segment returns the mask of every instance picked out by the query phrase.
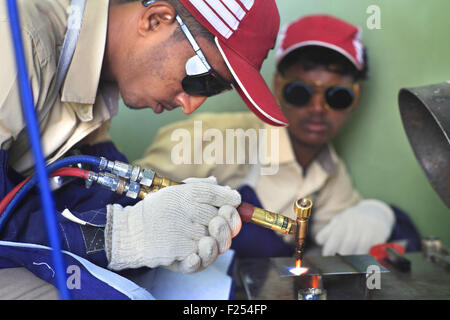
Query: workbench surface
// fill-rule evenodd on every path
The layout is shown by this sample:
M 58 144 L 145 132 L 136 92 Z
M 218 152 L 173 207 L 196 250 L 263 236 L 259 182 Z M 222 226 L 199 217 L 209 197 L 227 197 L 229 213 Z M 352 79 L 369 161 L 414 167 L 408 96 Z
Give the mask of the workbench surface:
M 326 266 L 330 269 L 337 268 L 335 275 L 327 269 L 321 277 L 323 287 L 327 292 L 327 300 L 343 300 L 347 299 L 356 300 L 366 299 L 381 300 L 405 300 L 418 299 L 422 300 L 435 299 L 450 299 L 450 273 L 442 267 L 424 259 L 422 253 L 411 253 L 403 255 L 411 261 L 411 272 L 400 272 L 392 266 L 385 265 L 387 272 L 381 272 L 377 288 L 367 289 L 367 273 L 359 273 L 352 267 L 353 272 L 345 272 L 337 261 L 337 257 L 315 257 L 312 262 L 314 266 L 319 265 Z M 294 265 L 294 259 L 288 258 L 254 258 L 238 260 L 237 273 L 247 300 L 293 300 L 297 299 L 298 288 L 304 288 L 306 280 L 291 276 L 284 276 L 279 265 Z M 364 260 L 369 256 L 348 256 L 355 261 Z

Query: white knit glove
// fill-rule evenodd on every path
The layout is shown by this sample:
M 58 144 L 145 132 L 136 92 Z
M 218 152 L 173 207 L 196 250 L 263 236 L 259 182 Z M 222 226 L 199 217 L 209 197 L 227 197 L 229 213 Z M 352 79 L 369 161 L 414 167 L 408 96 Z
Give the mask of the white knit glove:
M 316 236 L 316 242 L 322 246 L 322 255 L 327 256 L 331 256 L 337 253 L 342 255 L 363 254 L 367 254 L 372 246 L 377 244 L 384 243 L 389 237 L 395 222 L 395 217 L 391 208 L 386 204 L 378 200 L 370 199 L 362 200 L 358 205 L 346 209 L 332 219 Z
M 205 268 L 213 263 L 219 254 L 228 250 L 231 244 L 231 240 L 241 229 L 241 220 L 236 208 L 240 204 L 241 200 L 239 193 L 229 187 L 219 186 L 215 178 L 211 177 L 204 179 L 191 178 L 184 181 L 186 184 L 167 187 L 147 196 L 146 198 L 135 205 L 124 208 L 117 204 L 107 206 L 107 223 L 105 229 L 105 247 L 110 269 L 119 270 L 129 268 L 165 266 L 172 270 L 184 273 L 192 273 Z

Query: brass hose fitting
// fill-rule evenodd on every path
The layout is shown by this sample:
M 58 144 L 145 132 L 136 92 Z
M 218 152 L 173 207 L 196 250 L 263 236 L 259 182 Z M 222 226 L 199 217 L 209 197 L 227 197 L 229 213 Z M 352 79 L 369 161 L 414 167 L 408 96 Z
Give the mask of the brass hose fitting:
M 153 182 L 152 187 L 157 187 L 158 189 L 170 186 L 183 184 L 182 183 L 174 181 L 164 177 L 160 177 L 156 175 L 155 176 Z

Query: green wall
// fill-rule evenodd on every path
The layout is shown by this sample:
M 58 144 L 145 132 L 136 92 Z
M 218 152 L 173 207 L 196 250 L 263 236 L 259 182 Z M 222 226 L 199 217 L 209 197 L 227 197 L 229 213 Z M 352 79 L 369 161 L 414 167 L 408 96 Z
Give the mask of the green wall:
M 410 213 L 414 222 L 423 236 L 432 235 L 438 236 L 450 247 L 450 211 L 443 203 L 431 187 L 413 153 L 403 129 L 398 110 L 397 95 L 400 88 L 412 87 L 441 82 L 450 79 L 450 22 L 449 18 L 450 0 L 311 0 L 277 0 L 280 12 L 282 26 L 304 15 L 319 13 L 331 14 L 363 27 L 363 41 L 369 50 L 370 68 L 370 79 L 365 83 L 363 97 L 357 110 L 335 142 L 336 148 L 347 164 L 357 189 L 367 198 L 377 198 L 396 205 Z M 119 149 L 132 160 L 138 159 L 150 144 L 158 128 L 173 121 L 181 120 L 187 117 L 179 109 L 156 116 L 151 110 L 133 111 L 121 105 L 119 115 L 112 122 L 111 135 Z M 209 99 L 197 112 L 241 111 L 246 109 L 236 92 L 232 92 Z M 381 29 L 368 30 L 367 21 L 371 15 L 365 11 L 372 5 L 380 7 Z M 274 66 L 274 50 L 263 65 L 262 73 L 267 81 L 271 83 Z

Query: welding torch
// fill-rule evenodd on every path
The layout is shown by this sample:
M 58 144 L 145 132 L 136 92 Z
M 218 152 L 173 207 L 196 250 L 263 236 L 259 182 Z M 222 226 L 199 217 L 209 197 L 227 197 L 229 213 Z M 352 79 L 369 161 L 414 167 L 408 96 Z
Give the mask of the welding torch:
M 157 191 L 163 188 L 170 186 L 184 184 L 164 177 L 160 177 L 152 169 L 145 169 L 118 161 L 109 161 L 105 158 L 101 158 L 100 169 L 109 172 L 90 172 L 86 180 L 86 186 L 90 187 L 94 182 L 117 193 L 134 199 L 139 198 L 143 199 L 149 194 Z M 295 258 L 298 262 L 302 260 L 304 251 L 309 219 L 311 215 L 311 211 L 313 204 L 311 200 L 306 198 L 301 198 L 294 203 L 294 212 L 296 216 L 295 220 L 282 215 L 265 210 L 254 206 L 243 201 L 237 209 L 242 221 L 252 223 L 275 231 L 284 234 L 295 236 L 296 249 Z
M 301 198 L 294 203 L 294 212 L 296 215 L 296 221 L 285 216 L 265 210 L 244 202 L 237 208 L 243 222 L 251 222 L 253 223 L 287 235 L 294 235 L 296 246 L 295 258 L 297 262 L 297 266 L 300 267 L 304 252 L 309 219 L 311 215 L 311 211 L 313 203 L 310 199 L 305 198 Z

